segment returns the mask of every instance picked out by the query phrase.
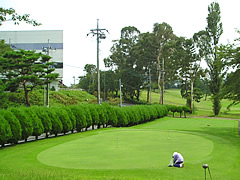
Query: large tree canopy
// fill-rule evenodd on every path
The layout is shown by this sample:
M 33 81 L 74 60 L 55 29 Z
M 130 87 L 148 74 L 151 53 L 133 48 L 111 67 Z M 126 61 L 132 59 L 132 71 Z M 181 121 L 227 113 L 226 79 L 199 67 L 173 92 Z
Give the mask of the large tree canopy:
M 194 39 L 200 49 L 200 54 L 205 60 L 208 66 L 209 70 L 210 81 L 209 86 L 210 84 L 210 90 L 212 94 L 213 108 L 214 114 L 217 115 L 219 114 L 221 107 L 221 102 L 220 91 L 222 84 L 222 80 L 223 78 L 222 73 L 224 66 L 222 60 L 224 59 L 219 58 L 218 53 L 219 39 L 223 32 L 220 13 L 220 7 L 218 3 L 214 2 L 209 5 L 208 9 L 207 26 L 205 31 L 201 31 L 197 33 L 194 35 Z

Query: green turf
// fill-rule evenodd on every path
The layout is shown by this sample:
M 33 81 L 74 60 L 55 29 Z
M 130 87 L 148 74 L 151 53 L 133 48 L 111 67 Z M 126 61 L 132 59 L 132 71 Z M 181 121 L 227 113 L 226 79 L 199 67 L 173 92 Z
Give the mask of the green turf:
M 240 140 L 238 134 L 238 122 L 231 120 L 224 120 L 193 118 L 174 118 L 167 117 L 142 125 L 126 128 L 109 128 L 73 134 L 55 138 L 51 138 L 0 149 L 0 179 L 104 179 L 204 179 L 203 163 L 208 163 L 213 177 L 213 179 L 238 179 L 240 176 Z M 185 167 L 180 169 L 167 167 L 171 156 L 174 151 L 179 151 L 185 156 Z
M 212 102 L 210 97 L 209 95 L 205 101 L 205 97 L 201 99 L 200 103 L 194 102 L 195 110 L 195 114 L 193 115 L 204 116 L 211 116 L 215 115 L 213 113 Z M 165 94 L 164 101 L 165 99 L 165 104 L 170 104 L 182 106 L 186 105 L 186 99 L 182 98 L 180 93 L 180 89 L 167 89 L 165 90 Z M 230 108 L 230 112 L 227 108 L 230 103 L 231 105 L 231 102 L 225 99 L 224 98 L 221 102 L 221 106 L 222 106 L 219 116 L 220 117 L 224 117 L 240 119 L 240 104 L 233 106 Z M 159 98 L 160 98 L 159 94 L 156 89 L 156 92 L 152 92 L 151 96 L 152 98 L 152 103 L 159 103 Z M 147 100 L 147 91 L 145 90 L 143 91 L 141 91 L 140 98 L 142 100 Z
M 193 163 L 204 158 L 212 152 L 213 148 L 213 142 L 200 136 L 174 131 L 147 130 L 125 129 L 120 130 L 109 131 L 92 136 L 62 144 L 46 150 L 40 153 L 37 158 L 41 162 L 48 165 L 53 166 L 66 168 L 87 169 L 114 169 L 155 168 L 164 168 L 168 162 L 173 152 L 176 150 L 184 152 L 183 155 Z M 198 153 L 197 158 L 191 151 Z M 185 144 L 186 145 L 182 146 L 182 141 L 184 140 Z

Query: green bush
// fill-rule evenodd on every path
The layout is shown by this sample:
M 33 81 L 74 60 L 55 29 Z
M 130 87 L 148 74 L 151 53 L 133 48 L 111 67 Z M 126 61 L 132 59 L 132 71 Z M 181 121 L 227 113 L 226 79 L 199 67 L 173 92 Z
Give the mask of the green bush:
M 8 141 L 10 143 L 14 143 L 16 144 L 21 139 L 22 135 L 21 133 L 22 133 L 21 125 L 18 119 L 14 116 L 12 112 L 8 110 L 0 110 L 0 114 L 7 120 L 11 128 L 12 136 Z
M 149 105 L 147 105 L 146 108 L 148 111 L 150 115 L 150 120 L 153 120 L 158 118 L 158 114 L 155 108 Z
M 61 121 L 57 115 L 56 113 L 59 113 L 54 110 L 56 109 L 50 108 L 49 108 L 47 109 L 46 110 L 50 119 L 52 123 L 52 131 L 51 129 L 50 134 L 55 134 L 56 137 L 57 135 L 57 134 L 62 132 L 63 128 L 62 122 Z
M 75 117 L 76 121 L 76 128 L 77 132 L 81 132 L 83 128 L 86 128 L 87 127 L 86 116 L 84 112 L 84 110 L 81 106 L 77 105 L 72 105 L 74 106 L 69 106 L 71 110 Z
M 173 118 L 174 117 L 174 113 L 177 112 L 177 106 L 173 105 L 170 106 L 170 110 L 173 114 Z
M 24 109 L 18 108 L 11 108 L 10 110 L 16 117 L 19 121 L 21 125 L 22 133 L 22 138 L 20 139 L 24 139 L 26 141 L 28 137 L 32 135 L 33 131 L 33 127 L 32 122 L 28 115 L 22 110 Z
M 113 108 L 113 107 L 106 103 L 103 103 L 102 105 L 104 108 L 106 112 L 106 126 L 110 125 L 114 127 L 117 125 L 117 117 L 115 112 Z
M 44 129 L 43 125 L 41 121 L 35 112 L 35 111 L 32 110 L 32 108 L 26 107 L 27 108 L 22 108 L 22 109 L 28 116 L 32 122 L 33 130 L 32 135 L 37 137 L 35 138 L 38 139 L 38 136 L 42 134 L 43 134 L 44 130 Z
M 94 106 L 95 105 L 90 105 L 88 106 L 92 117 L 92 129 L 94 129 L 94 126 L 97 125 L 98 125 L 99 121 L 99 115 L 97 111 Z
M 7 120 L 5 120 L 5 119 L 1 114 L 0 119 L 0 143 L 3 147 L 4 145 L 4 144 L 8 142 L 8 140 L 12 138 L 12 135 L 11 128 Z
M 135 125 L 139 124 L 141 120 L 141 114 L 139 112 L 140 109 L 138 109 L 138 106 L 133 106 L 131 107 L 130 108 L 131 112 L 132 111 L 134 118 L 134 122 L 131 124 Z
M 46 107 L 38 106 L 35 106 L 31 107 L 32 109 L 36 114 L 41 121 L 43 125 L 44 129 L 44 133 L 46 133 L 46 137 L 48 137 L 48 133 L 50 133 L 52 129 L 52 122 L 49 116 L 48 117 L 47 109 Z
M 186 119 L 186 113 L 191 113 L 191 109 L 187 106 L 183 106 L 184 116 Z
M 76 128 L 76 119 L 73 113 L 69 107 L 65 106 L 64 108 L 66 111 L 68 115 L 70 120 L 71 120 L 72 126 L 72 133 Z
M 87 130 L 92 124 L 92 117 L 88 106 L 90 106 L 88 104 L 84 104 L 80 106 L 82 107 L 84 111 L 83 111 L 86 117 L 86 122 L 87 124 L 85 129 L 87 132 Z
M 103 105 L 99 105 L 97 104 L 93 106 L 95 107 L 95 108 L 98 113 L 99 117 L 99 121 L 97 125 L 98 125 L 98 127 L 99 129 L 101 125 L 104 127 L 106 123 L 107 119 L 106 121 L 106 112 L 102 106 Z
M 141 105 L 119 108 L 121 107 L 113 107 L 105 103 L 101 105 L 95 104 L 72 105 L 68 107 L 50 107 L 52 108 L 38 107 L 34 106 L 29 108 L 25 107 L 17 108 L 12 108 L 8 110 L 0 110 L 1 116 L 1 133 L 5 132 L 6 134 L 0 138 L 0 143 L 4 143 L 9 142 L 17 143 L 21 139 L 27 139 L 30 135 L 38 136 L 45 132 L 48 137 L 48 133 L 57 135 L 59 133 L 65 133 L 71 131 L 75 129 L 79 132 L 84 128 L 89 128 L 92 124 L 92 130 L 96 126 L 100 127 L 102 124 L 104 128 L 104 126 L 111 125 L 114 127 L 120 127 L 131 126 L 150 121 L 167 115 L 169 109 L 173 112 L 179 112 L 183 110 L 186 112 L 190 109 L 182 107 L 159 105 Z M 11 136 L 8 135 L 9 129 L 6 124 L 7 123 L 10 128 Z M 3 132 L 3 126 L 5 129 Z
M 70 119 L 66 110 L 62 107 L 53 107 L 54 111 L 55 109 L 56 114 L 60 120 L 63 126 L 62 132 L 64 133 L 64 134 L 72 130 L 73 128 L 72 123 Z
M 139 124 L 144 123 L 145 119 L 145 117 L 144 113 L 140 107 L 142 106 L 138 105 L 136 107 L 135 105 L 136 112 L 134 113 L 138 113 L 140 116 L 139 123 L 141 123 Z
M 123 127 L 127 125 L 128 123 L 128 121 L 125 113 L 122 109 L 118 107 L 115 107 L 113 108 L 116 114 L 118 121 L 117 119 L 117 123 L 116 127 Z
M 178 112 L 180 114 L 180 118 L 181 116 L 183 111 L 183 107 L 182 106 L 178 106 L 176 112 Z

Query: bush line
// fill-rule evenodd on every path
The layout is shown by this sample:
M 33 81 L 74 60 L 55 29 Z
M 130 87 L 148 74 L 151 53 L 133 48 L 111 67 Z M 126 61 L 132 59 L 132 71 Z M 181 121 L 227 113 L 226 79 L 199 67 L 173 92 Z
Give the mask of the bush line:
M 120 108 L 112 106 L 106 103 L 102 104 L 103 105 L 93 104 L 73 105 L 69 106 L 53 107 L 49 108 L 38 106 L 29 107 L 11 108 L 5 110 L 1 109 L 0 112 L 0 145 L 4 146 L 6 144 L 17 144 L 21 140 L 26 140 L 31 136 L 35 136 L 37 140 L 39 136 L 45 133 L 46 138 L 50 135 L 54 135 L 56 136 L 61 133 L 68 133 L 76 131 L 79 132 L 86 130 L 91 127 L 92 129 L 111 126 L 114 127 L 124 127 L 137 125 L 163 117 L 167 115 L 169 110 L 173 112 L 179 112 L 174 110 L 174 106 L 162 105 L 139 105 Z M 185 109 L 181 107 L 182 111 Z

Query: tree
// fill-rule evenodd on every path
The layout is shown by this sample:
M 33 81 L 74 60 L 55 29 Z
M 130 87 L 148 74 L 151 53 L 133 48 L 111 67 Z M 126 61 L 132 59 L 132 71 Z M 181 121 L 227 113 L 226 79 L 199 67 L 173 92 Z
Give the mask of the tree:
M 113 54 L 108 57 L 109 58 L 104 59 L 105 65 L 106 67 L 110 67 L 115 68 L 115 71 L 119 78 L 121 78 L 123 85 L 122 91 L 124 96 L 125 96 L 129 95 L 132 100 L 135 95 L 138 100 L 139 98 L 140 92 L 140 88 L 142 84 L 142 76 L 138 71 L 136 63 L 137 60 L 134 53 L 133 48 L 137 43 L 139 39 L 139 36 L 140 32 L 136 27 L 130 26 L 128 27 L 124 27 L 121 31 L 121 35 L 120 40 L 116 40 L 111 49 L 111 53 Z
M 200 58 L 198 53 L 197 52 L 193 39 L 186 39 L 181 37 L 177 39 L 176 45 L 176 49 L 174 53 L 175 58 L 177 59 L 180 65 L 178 70 L 179 74 L 179 78 L 182 82 L 181 89 L 181 93 L 182 97 L 186 99 L 187 101 L 186 105 L 191 108 L 191 112 L 193 112 L 193 104 L 194 100 L 198 103 L 202 97 L 196 89 L 194 84 L 196 79 L 200 76 L 201 72 L 200 65 Z
M 40 23 L 39 23 L 35 20 L 28 18 L 31 16 L 28 14 L 20 15 L 16 13 L 16 11 L 12 8 L 6 9 L 1 7 L 0 10 L 0 26 L 4 23 L 2 22 L 10 21 L 14 21 L 14 24 L 17 25 L 22 21 L 26 22 L 28 24 L 32 24 L 34 26 L 39 26 L 42 24 Z
M 155 39 L 155 37 L 153 33 L 146 32 L 148 33 L 143 33 L 139 35 L 139 39 L 137 43 L 133 48 L 134 48 L 133 51 L 137 60 L 136 62 L 136 66 L 137 72 L 141 73 L 139 74 L 144 74 L 144 80 L 148 83 L 147 85 L 148 89 L 147 98 L 147 102 L 150 102 L 150 97 L 151 81 L 151 76 L 153 76 L 153 77 L 157 76 L 157 65 L 156 60 L 157 54 L 157 50 L 154 43 Z
M 26 106 L 30 106 L 29 98 L 28 96 L 29 92 L 33 90 L 35 87 L 50 83 L 54 80 L 56 80 L 59 75 L 59 74 L 55 73 L 51 73 L 55 70 L 53 68 L 49 68 L 53 65 L 53 62 L 50 62 L 51 57 L 40 53 L 35 53 L 35 51 L 30 51 L 20 50 L 18 51 L 9 51 L 4 54 L 3 57 L 0 57 L 0 67 L 2 67 L 2 75 L 8 80 L 7 85 L 11 85 L 14 84 L 14 86 L 19 88 L 21 84 L 22 85 L 24 89 L 25 94 Z
M 222 86 L 222 81 L 223 77 L 222 74 L 223 68 L 224 68 L 222 59 L 221 59 L 217 56 L 218 50 L 219 39 L 223 32 L 220 13 L 220 7 L 218 3 L 214 2 L 209 5 L 208 9 L 207 26 L 205 31 L 201 31 L 195 34 L 194 35 L 194 39 L 200 49 L 200 54 L 203 58 L 204 57 L 209 69 L 210 80 L 209 87 L 212 94 L 213 108 L 214 114 L 217 115 L 219 114 L 221 107 L 221 103 L 220 90 Z
M 228 108 L 234 105 L 239 104 L 240 100 L 240 93 L 239 89 L 240 83 L 240 47 L 235 47 L 235 45 L 229 45 L 225 46 L 222 46 L 222 48 L 220 50 L 224 52 L 222 54 L 225 56 L 226 62 L 227 67 L 231 67 L 232 71 L 232 72 L 228 74 L 223 86 L 223 90 L 222 94 L 223 98 L 230 99 L 228 100 L 232 101 Z M 236 40 L 240 40 L 240 39 L 236 39 Z M 240 34 L 239 30 L 238 33 Z
M 157 52 L 157 58 L 158 76 L 158 85 L 160 93 L 160 104 L 163 104 L 163 100 L 162 93 L 163 89 L 161 84 L 161 80 L 162 72 L 161 73 L 162 67 L 163 49 L 165 45 L 165 44 L 174 39 L 175 39 L 176 36 L 173 33 L 172 27 L 166 23 L 165 22 L 161 24 L 155 23 L 154 25 L 153 32 L 155 36 Z
M 84 68 L 84 70 L 86 73 L 86 75 L 84 76 L 80 76 L 79 79 L 80 79 L 79 82 L 79 87 L 85 90 L 89 93 L 93 94 L 93 92 L 97 90 L 97 83 L 96 79 L 97 77 L 96 66 L 92 64 L 86 64 Z

